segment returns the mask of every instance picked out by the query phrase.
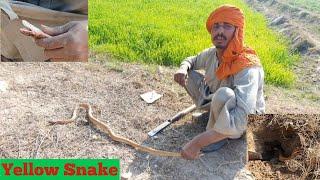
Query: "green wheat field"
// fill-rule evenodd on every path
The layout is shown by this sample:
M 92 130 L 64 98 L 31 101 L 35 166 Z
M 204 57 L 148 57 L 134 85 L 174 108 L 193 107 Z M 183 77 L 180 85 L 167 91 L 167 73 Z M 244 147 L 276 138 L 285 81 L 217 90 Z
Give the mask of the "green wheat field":
M 279 35 L 268 28 L 266 20 L 263 16 L 249 8 L 243 1 L 235 0 L 138 0 L 89 0 L 89 22 L 90 48 L 95 53 L 108 53 L 118 60 L 128 62 L 133 62 L 164 65 L 165 66 L 179 66 L 182 60 L 189 56 L 195 55 L 204 49 L 212 46 L 209 33 L 206 31 L 205 24 L 208 15 L 218 6 L 224 4 L 229 4 L 236 5 L 244 11 L 246 19 L 245 43 L 256 50 L 262 62 L 266 75 L 266 83 L 284 87 L 289 87 L 295 82 L 295 76 L 291 69 L 292 64 L 299 59 L 298 55 L 291 54 L 288 49 L 288 42 Z

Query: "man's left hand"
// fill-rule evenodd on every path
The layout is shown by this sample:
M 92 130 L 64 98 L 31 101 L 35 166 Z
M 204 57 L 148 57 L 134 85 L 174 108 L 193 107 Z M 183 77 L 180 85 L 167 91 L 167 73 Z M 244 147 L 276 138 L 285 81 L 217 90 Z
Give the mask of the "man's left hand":
M 186 144 L 182 149 L 181 154 L 184 159 L 193 160 L 199 158 L 200 154 L 201 147 L 199 147 L 195 141 L 192 140 Z

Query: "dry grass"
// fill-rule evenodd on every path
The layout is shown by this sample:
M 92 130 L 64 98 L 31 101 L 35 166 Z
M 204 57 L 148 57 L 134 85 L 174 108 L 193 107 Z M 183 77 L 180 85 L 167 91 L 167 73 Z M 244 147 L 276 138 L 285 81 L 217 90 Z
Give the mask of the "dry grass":
M 297 132 L 300 137 L 302 141 L 302 148 L 301 146 L 302 151 L 299 156 L 297 156 L 293 159 L 285 162 L 289 170 L 293 172 L 301 172 L 300 179 L 317 179 L 319 176 L 320 158 L 320 154 L 315 152 L 320 152 L 320 115 L 303 115 L 291 115 L 281 116 L 277 116 L 270 122 L 276 126 L 285 127 L 286 129 L 293 128 Z
M 176 124 L 165 130 L 164 134 L 152 139 L 148 138 L 146 133 L 179 111 L 189 106 L 191 102 L 186 93 L 171 80 L 173 69 L 153 67 L 125 64 L 121 63 L 117 66 L 110 64 L 52 63 L 8 63 L 0 67 L 0 79 L 7 82 L 9 89 L 5 92 L 1 92 L 1 101 L 4 105 L 0 114 L 1 129 L 0 134 L 0 158 L 110 158 L 115 157 L 120 159 L 122 173 L 131 172 L 135 179 L 145 179 L 165 177 L 170 179 L 175 176 L 184 177 L 188 176 L 207 177 L 214 173 L 205 171 L 184 173 L 176 170 L 185 168 L 204 167 L 200 161 L 193 162 L 186 166 L 186 161 L 181 159 L 156 157 L 137 152 L 129 146 L 113 141 L 106 135 L 88 125 L 83 111 L 76 122 L 65 126 L 48 126 L 47 121 L 68 118 L 72 115 L 74 106 L 80 102 L 86 102 L 93 105 L 94 116 L 105 122 L 118 134 L 153 148 L 174 151 L 180 151 L 181 146 L 204 129 L 204 124 L 191 121 L 190 115 Z M 140 99 L 139 95 L 151 90 L 155 90 L 164 96 L 150 106 Z M 236 143 L 230 144 L 230 150 L 237 149 L 233 146 L 240 146 L 243 140 Z M 235 171 L 244 164 L 238 163 L 233 165 Z M 211 166 L 213 161 L 209 161 L 208 156 L 203 160 Z M 230 159 L 218 159 L 218 161 L 234 161 L 230 156 Z M 219 172 L 224 171 L 225 166 L 219 168 Z M 145 69 L 154 69 L 149 72 Z
M 56 63 L 3 63 L 0 67 L 0 80 L 7 82 L 9 89 L 5 92 L 1 92 L 0 101 L 3 102 L 0 113 L 0 158 L 110 158 L 114 157 L 121 158 L 122 173 L 131 172 L 134 179 L 170 179 L 174 177 L 186 178 L 191 177 L 201 177 L 208 180 L 215 173 L 225 175 L 228 168 L 234 173 L 243 166 L 242 160 L 245 153 L 236 153 L 237 148 L 242 147 L 242 141 L 231 142 L 218 154 L 207 155 L 200 160 L 191 162 L 179 159 L 155 157 L 140 153 L 128 146 L 114 142 L 106 135 L 88 125 L 83 111 L 76 122 L 65 126 L 48 126 L 47 121 L 61 119 L 70 117 L 76 104 L 84 101 L 93 105 L 94 116 L 102 120 L 112 127 L 114 132 L 135 141 L 154 148 L 173 151 L 179 151 L 183 144 L 205 129 L 205 122 L 192 120 L 190 115 L 171 126 L 156 138 L 151 139 L 145 134 L 152 129 L 177 112 L 189 106 L 191 101 L 186 92 L 171 80 L 175 69 L 149 65 L 137 65 L 109 61 L 109 64 Z M 293 113 L 302 112 L 316 112 L 318 107 L 309 102 L 296 102 L 287 97 L 279 90 L 266 86 L 268 112 L 280 112 L 289 111 Z M 152 105 L 148 105 L 140 99 L 139 95 L 150 90 L 155 90 L 164 96 Z M 212 167 L 212 163 L 224 164 L 217 169 L 205 167 Z M 108 59 L 108 56 L 97 56 L 93 58 Z M 201 171 L 190 171 L 190 168 L 200 168 Z
M 281 136 L 287 137 L 286 142 L 280 145 L 284 148 L 292 149 L 292 144 L 286 147 L 285 145 L 287 142 L 292 143 L 299 149 L 299 153 L 291 159 L 287 160 L 283 163 L 275 159 L 271 159 L 270 161 L 260 162 L 261 161 L 254 162 L 250 162 L 248 166 L 251 171 L 258 177 L 260 177 L 256 179 L 262 179 L 267 177 L 272 178 L 288 179 L 292 178 L 305 179 L 316 179 L 319 177 L 320 157 L 318 152 L 320 151 L 320 114 L 309 115 L 303 114 L 292 114 L 284 115 L 276 114 L 278 115 L 273 115 L 253 117 L 253 121 L 257 121 L 249 124 L 249 128 L 253 130 L 253 132 L 258 132 L 258 129 L 263 129 L 267 128 L 274 129 L 283 129 L 282 133 L 287 132 L 292 132 L 299 137 L 299 142 L 293 142 L 295 141 L 292 135 L 286 134 Z M 268 172 L 269 173 L 261 176 L 262 172 L 264 173 Z M 268 137 L 271 137 L 272 132 L 268 132 L 270 133 Z M 280 137 L 277 139 L 275 139 L 280 141 Z

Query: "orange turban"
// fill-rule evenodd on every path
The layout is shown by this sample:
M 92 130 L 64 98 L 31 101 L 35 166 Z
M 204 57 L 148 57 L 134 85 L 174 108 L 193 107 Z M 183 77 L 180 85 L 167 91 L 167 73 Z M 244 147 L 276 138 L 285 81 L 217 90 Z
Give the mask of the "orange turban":
M 260 65 L 260 61 L 256 54 L 254 50 L 244 46 L 244 41 L 243 43 L 244 35 L 244 30 L 245 22 L 243 12 L 238 8 L 234 6 L 228 5 L 221 6 L 211 13 L 207 20 L 206 26 L 209 33 L 211 34 L 211 29 L 215 23 L 224 22 L 234 25 L 236 28 L 233 39 L 229 43 L 226 49 L 224 50 L 220 64 L 216 72 L 217 77 L 221 80 L 226 78 L 230 75 L 235 74 L 247 67 L 254 65 Z

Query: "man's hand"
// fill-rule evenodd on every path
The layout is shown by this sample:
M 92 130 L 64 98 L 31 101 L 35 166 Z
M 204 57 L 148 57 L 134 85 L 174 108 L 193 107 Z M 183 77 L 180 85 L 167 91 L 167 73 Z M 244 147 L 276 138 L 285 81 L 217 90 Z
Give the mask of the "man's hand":
M 189 160 L 193 160 L 199 158 L 201 147 L 198 145 L 197 145 L 196 141 L 192 140 L 186 144 L 182 149 L 181 153 L 182 157 Z
M 42 25 L 41 29 L 45 33 L 53 37 L 39 39 L 34 39 L 37 45 L 44 48 L 44 53 L 47 58 L 53 61 L 88 61 L 88 21 L 72 21 L 62 26 L 54 27 L 49 27 Z
M 183 87 L 187 86 L 186 85 L 186 80 L 187 72 L 181 71 L 183 70 L 178 70 L 174 75 L 174 81 L 175 81 L 180 85 Z

